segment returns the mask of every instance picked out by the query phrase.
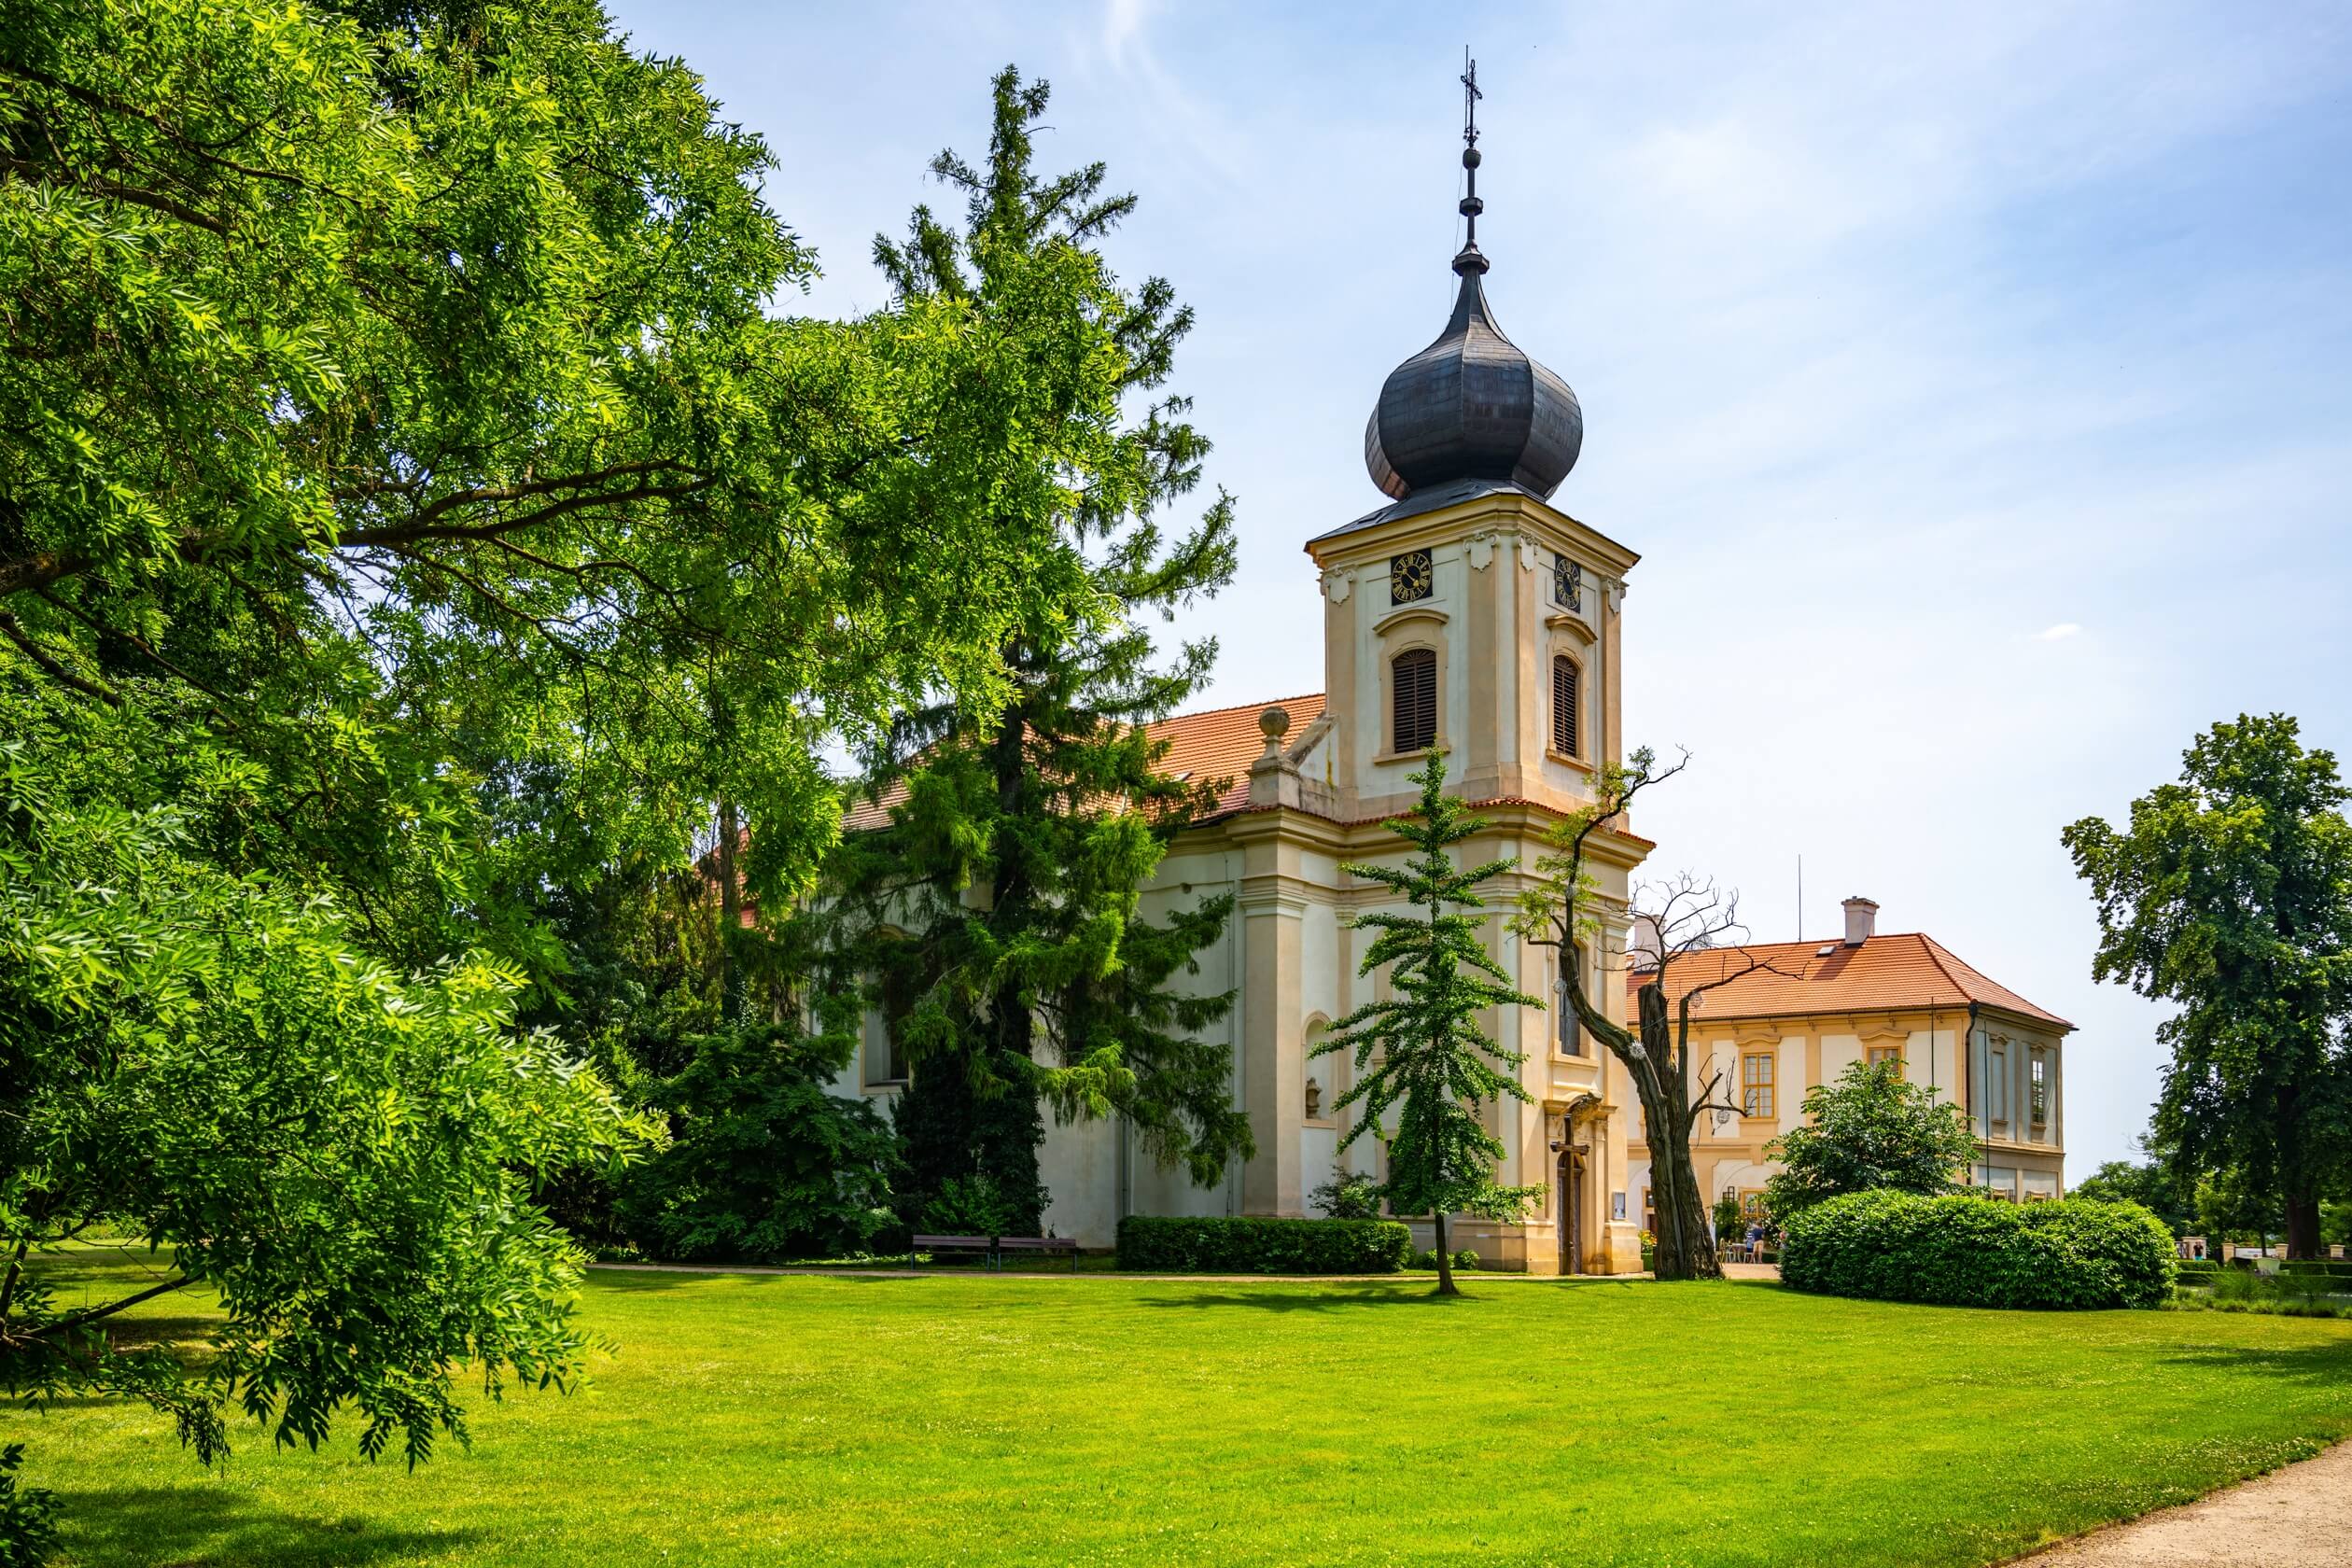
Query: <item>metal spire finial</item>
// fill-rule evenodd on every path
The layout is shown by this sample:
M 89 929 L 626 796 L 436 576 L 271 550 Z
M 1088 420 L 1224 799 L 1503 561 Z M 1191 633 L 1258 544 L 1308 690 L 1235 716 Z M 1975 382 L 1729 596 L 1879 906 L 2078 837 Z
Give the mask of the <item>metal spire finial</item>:
M 1482 160 L 1477 147 L 1476 105 L 1484 96 L 1476 80 L 1476 63 L 1465 45 L 1465 70 L 1460 79 L 1465 90 L 1465 122 L 1463 164 L 1466 173 L 1466 190 L 1457 208 L 1466 220 L 1465 245 L 1453 260 L 1453 269 L 1458 274 L 1483 273 L 1489 265 L 1478 250 L 1476 238 L 1476 222 L 1484 206 L 1476 191 L 1476 173 Z

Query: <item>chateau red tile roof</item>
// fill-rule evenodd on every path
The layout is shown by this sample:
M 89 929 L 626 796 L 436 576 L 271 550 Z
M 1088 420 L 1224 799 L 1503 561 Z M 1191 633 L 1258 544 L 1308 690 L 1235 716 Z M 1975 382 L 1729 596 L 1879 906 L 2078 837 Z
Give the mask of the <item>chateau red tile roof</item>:
M 1693 1018 L 1724 1019 L 1871 1012 L 1981 1003 L 2071 1031 L 2074 1026 L 1989 978 L 1924 933 L 1872 934 L 1858 947 L 1839 941 L 1761 944 L 1691 952 L 1675 958 L 1666 972 L 1669 1001 L 1761 958 L 1771 963 L 1704 994 L 1694 1007 Z M 1626 975 L 1629 996 L 1654 978 L 1652 971 L 1633 970 Z
M 1225 780 L 1211 815 L 1221 816 L 1247 806 L 1249 764 L 1263 752 L 1265 738 L 1257 723 L 1267 707 L 1281 706 L 1291 717 L 1285 741 L 1295 744 L 1307 727 L 1323 715 L 1325 694 L 1315 693 L 1173 716 L 1146 726 L 1151 738 L 1169 741 L 1169 749 L 1158 764 L 1164 773 L 1188 781 Z M 889 807 L 903 796 L 903 789 L 893 789 L 879 803 L 858 802 L 845 814 L 844 828 L 855 831 L 888 825 Z

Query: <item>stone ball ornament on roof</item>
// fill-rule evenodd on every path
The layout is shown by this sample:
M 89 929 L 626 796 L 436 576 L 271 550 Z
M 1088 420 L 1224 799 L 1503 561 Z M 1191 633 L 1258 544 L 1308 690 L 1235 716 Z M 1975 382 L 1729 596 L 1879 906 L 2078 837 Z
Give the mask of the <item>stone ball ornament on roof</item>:
M 1584 421 L 1576 396 L 1562 379 L 1512 343 L 1495 322 L 1481 286 L 1490 263 L 1477 247 L 1475 226 L 1484 205 L 1477 194 L 1476 73 L 1474 62 L 1463 78 L 1469 106 L 1463 160 L 1468 188 L 1458 207 L 1467 223 L 1466 241 L 1451 265 L 1461 280 L 1452 316 L 1435 341 L 1390 372 L 1367 425 L 1365 444 L 1366 468 L 1379 488 L 1397 500 L 1452 483 L 1468 481 L 1516 484 L 1547 500 L 1572 469 L 1580 453 Z

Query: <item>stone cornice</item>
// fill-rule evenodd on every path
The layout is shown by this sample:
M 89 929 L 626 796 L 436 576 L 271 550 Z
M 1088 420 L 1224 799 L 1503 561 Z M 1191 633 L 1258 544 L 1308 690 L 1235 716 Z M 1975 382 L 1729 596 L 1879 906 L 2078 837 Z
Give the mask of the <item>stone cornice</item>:
M 1640 554 L 1561 511 L 1524 494 L 1507 491 L 1471 497 L 1452 505 L 1309 541 L 1304 548 L 1319 567 L 1327 570 L 1343 564 L 1361 564 L 1408 550 L 1453 542 L 1475 524 L 1501 531 L 1527 531 L 1547 545 L 1575 557 L 1598 562 L 1612 576 L 1621 576 L 1638 563 Z

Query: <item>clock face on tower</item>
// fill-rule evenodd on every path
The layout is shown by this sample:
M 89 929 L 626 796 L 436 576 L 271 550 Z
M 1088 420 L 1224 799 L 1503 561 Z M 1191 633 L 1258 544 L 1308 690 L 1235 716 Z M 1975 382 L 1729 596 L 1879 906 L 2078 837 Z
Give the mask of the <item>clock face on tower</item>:
M 1433 570 L 1430 552 L 1424 549 L 1397 555 L 1392 558 L 1391 568 L 1392 604 L 1403 604 L 1429 597 L 1433 591 Z

